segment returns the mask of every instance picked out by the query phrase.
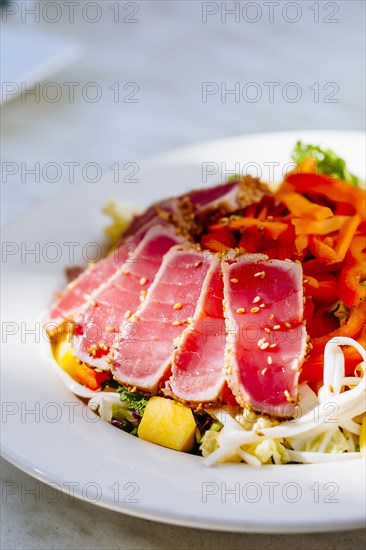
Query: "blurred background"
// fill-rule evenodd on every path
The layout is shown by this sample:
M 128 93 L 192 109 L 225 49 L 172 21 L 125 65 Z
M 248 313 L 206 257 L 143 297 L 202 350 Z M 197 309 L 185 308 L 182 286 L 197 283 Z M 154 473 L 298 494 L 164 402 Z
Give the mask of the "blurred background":
M 255 132 L 301 129 L 363 129 L 365 118 L 365 30 L 365 1 L 239 2 L 210 2 L 170 0 L 73 2 L 55 1 L 19 1 L 3 4 L 1 36 L 2 45 L 1 98 L 3 224 L 36 202 L 73 185 L 112 178 L 129 163 L 138 163 L 144 158 L 178 147 L 202 141 Z

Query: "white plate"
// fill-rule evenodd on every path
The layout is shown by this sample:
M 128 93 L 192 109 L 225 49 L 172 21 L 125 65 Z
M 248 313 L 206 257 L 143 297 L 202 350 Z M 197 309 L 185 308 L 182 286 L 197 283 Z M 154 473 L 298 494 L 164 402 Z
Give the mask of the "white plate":
M 35 323 L 40 312 L 52 299 L 53 292 L 63 285 L 63 267 L 69 263 L 67 243 L 75 242 L 76 259 L 80 258 L 84 243 L 101 241 L 101 227 L 106 223 L 99 209 L 110 195 L 145 204 L 156 198 L 201 185 L 202 162 L 254 162 L 268 169 L 262 162 L 288 162 L 291 149 L 298 138 L 333 147 L 348 160 L 351 169 L 363 176 L 364 135 L 347 132 L 293 132 L 240 137 L 196 146 L 161 157 L 140 167 L 139 183 L 118 184 L 107 182 L 74 188 L 56 199 L 40 205 L 12 223 L 3 233 L 3 239 L 12 255 L 4 256 L 2 295 L 3 318 L 2 405 L 2 453 L 6 459 L 33 476 L 73 495 L 111 509 L 146 518 L 181 525 L 231 531 L 292 532 L 346 529 L 363 526 L 365 514 L 364 481 L 364 461 L 358 460 L 337 464 L 270 466 L 257 470 L 242 464 L 220 465 L 206 470 L 200 458 L 165 449 L 132 437 L 103 422 L 86 409 L 64 386 L 42 358 L 38 341 L 43 337 Z M 46 261 L 58 250 L 61 256 L 57 262 Z M 25 256 L 25 247 L 36 250 L 36 254 Z M 208 179 L 210 184 L 221 179 L 217 174 Z

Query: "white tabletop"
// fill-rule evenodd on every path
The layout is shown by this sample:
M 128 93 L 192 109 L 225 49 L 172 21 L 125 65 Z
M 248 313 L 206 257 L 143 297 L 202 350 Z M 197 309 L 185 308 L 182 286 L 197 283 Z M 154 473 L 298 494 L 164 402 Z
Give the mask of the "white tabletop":
M 87 184 L 96 168 L 103 177 L 112 178 L 118 162 L 121 170 L 121 182 L 126 173 L 125 164 L 180 146 L 222 137 L 257 132 L 300 129 L 364 129 L 364 27 L 365 3 L 361 1 L 315 2 L 227 2 L 225 7 L 240 6 L 235 14 L 226 13 L 221 2 L 147 0 L 140 2 L 78 2 L 71 13 L 70 3 L 60 1 L 56 11 L 53 2 L 18 2 L 4 25 L 14 33 L 36 32 L 39 44 L 47 33 L 65 44 L 65 57 L 54 62 L 52 76 L 33 71 L 33 80 L 39 81 L 37 94 L 11 97 L 10 89 L 2 108 L 2 223 L 6 223 L 32 205 L 77 183 Z M 7 463 L 2 462 L 2 483 L 10 483 L 14 490 L 2 504 L 2 538 L 0 546 L 4 549 L 142 548 L 212 548 L 240 546 L 244 542 L 251 548 L 278 548 L 295 543 L 298 550 L 330 548 L 349 549 L 362 547 L 365 532 L 295 535 L 252 535 L 224 534 L 174 527 L 137 519 L 97 508 L 85 502 L 70 502 L 63 494 L 54 504 L 42 497 L 42 485 Z M 22 488 L 32 490 L 37 483 L 41 495 L 39 503 L 32 494 L 23 499 Z M 30 71 L 25 80 L 29 89 L 32 76 Z M 96 92 L 101 98 L 93 102 Z M 72 165 L 75 178 L 70 177 Z

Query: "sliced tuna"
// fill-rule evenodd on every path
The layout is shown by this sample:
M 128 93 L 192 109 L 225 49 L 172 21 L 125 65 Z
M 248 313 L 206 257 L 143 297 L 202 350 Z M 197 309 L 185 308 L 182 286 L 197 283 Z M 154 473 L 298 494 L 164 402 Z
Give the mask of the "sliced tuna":
M 211 265 L 204 282 L 192 322 L 184 331 L 174 354 L 172 369 L 172 376 L 167 384 L 171 393 L 181 400 L 193 402 L 213 402 L 219 399 L 225 380 L 223 372 L 226 335 L 225 323 L 223 315 L 223 285 L 220 262 L 216 256 L 212 255 Z
M 76 318 L 76 328 L 73 343 L 75 356 L 93 366 L 105 369 L 109 368 L 107 357 L 110 349 L 118 333 L 143 300 L 160 266 L 164 256 L 169 249 L 181 241 L 173 229 L 156 225 L 149 229 L 145 236 L 126 260 L 110 278 L 95 292 Z
M 264 256 L 248 254 L 223 263 L 224 289 L 224 308 L 226 320 L 227 336 L 225 367 L 228 383 L 241 406 L 248 405 L 256 410 L 280 417 L 293 417 L 298 391 L 298 378 L 306 350 L 306 332 L 303 320 L 303 303 L 302 270 L 301 265 L 289 261 L 269 260 Z
M 166 255 L 145 300 L 138 311 L 131 317 L 131 322 L 124 327 L 119 342 L 115 344 L 111 353 L 112 363 L 111 370 L 117 380 L 122 384 L 136 387 L 154 393 L 166 378 L 169 372 L 175 346 L 174 340 L 179 336 L 190 321 L 195 311 L 203 283 L 211 264 L 211 255 L 204 254 L 192 246 L 174 246 Z
M 72 320 L 75 315 L 79 310 L 88 300 L 91 294 L 110 278 L 122 264 L 126 261 L 128 254 L 134 251 L 148 230 L 154 223 L 158 223 L 159 218 L 155 214 L 155 218 L 141 216 L 144 222 L 138 228 L 136 224 L 136 232 L 128 234 L 126 239 L 122 239 L 118 246 L 105 258 L 94 264 L 92 264 L 67 286 L 60 297 L 51 309 L 49 316 L 51 320 L 60 321 L 65 318 Z

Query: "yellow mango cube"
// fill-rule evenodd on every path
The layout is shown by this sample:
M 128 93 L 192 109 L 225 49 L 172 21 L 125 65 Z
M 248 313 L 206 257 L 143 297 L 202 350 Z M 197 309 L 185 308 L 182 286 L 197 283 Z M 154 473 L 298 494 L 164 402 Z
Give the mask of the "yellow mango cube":
M 72 377 L 74 377 L 76 368 L 79 364 L 78 359 L 73 356 L 72 351 L 71 343 L 67 339 L 67 337 L 63 337 L 54 347 L 53 350 L 53 354 L 55 359 L 60 366 Z
M 158 397 L 152 397 L 148 402 L 145 411 L 138 429 L 138 435 L 141 439 L 179 451 L 188 452 L 193 448 L 195 437 L 196 424 L 191 409 L 178 402 L 166 398 Z

